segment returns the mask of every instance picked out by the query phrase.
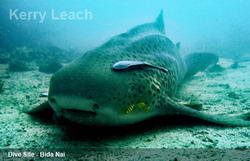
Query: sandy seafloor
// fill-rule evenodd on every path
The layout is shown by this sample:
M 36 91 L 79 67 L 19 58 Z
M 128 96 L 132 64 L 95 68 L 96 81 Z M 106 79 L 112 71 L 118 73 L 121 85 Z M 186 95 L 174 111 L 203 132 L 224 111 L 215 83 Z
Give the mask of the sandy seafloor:
M 32 71 L 28 72 L 22 72 L 10 73 L 10 78 L 5 81 L 4 88 L 4 92 L 0 94 L 0 148 L 87 148 L 91 147 L 96 148 L 188 148 L 206 148 L 235 149 L 250 149 L 250 127 L 225 127 L 206 122 L 199 119 L 194 119 L 187 117 L 173 117 L 167 116 L 164 118 L 155 119 L 133 126 L 112 129 L 108 128 L 99 129 L 91 129 L 87 127 L 76 126 L 73 128 L 67 128 L 54 124 L 53 121 L 49 121 L 38 119 L 20 111 L 23 108 L 35 106 L 44 101 L 45 98 L 40 97 L 40 93 L 47 92 L 51 75 L 38 72 L 39 71 Z M 186 100 L 192 99 L 203 104 L 203 111 L 215 114 L 235 115 L 250 112 L 250 62 L 241 63 L 241 68 L 235 69 L 227 68 L 233 63 L 229 60 L 223 59 L 219 63 L 228 69 L 222 72 L 202 72 L 195 76 L 189 81 L 185 82 L 180 93 L 182 98 Z

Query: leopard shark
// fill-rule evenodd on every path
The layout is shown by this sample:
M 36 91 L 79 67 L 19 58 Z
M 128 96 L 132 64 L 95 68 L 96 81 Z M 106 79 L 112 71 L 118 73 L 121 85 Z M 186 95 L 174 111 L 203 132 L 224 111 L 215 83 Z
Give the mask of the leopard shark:
M 189 55 L 185 57 L 180 54 L 180 43 L 175 44 L 166 36 L 163 12 L 162 10 L 157 18 L 152 22 L 139 25 L 126 32 L 113 37 L 102 45 L 85 53 L 80 57 L 54 74 L 51 79 L 48 97 L 48 103 L 55 113 L 57 117 L 62 117 L 73 122 L 85 125 L 110 126 L 117 126 L 133 124 L 158 116 L 181 115 L 185 115 L 198 118 L 218 124 L 233 126 L 250 126 L 250 121 L 241 117 L 233 117 L 222 115 L 209 114 L 178 102 L 175 98 L 179 85 L 186 79 L 209 66 L 218 62 L 218 56 L 208 53 L 199 54 L 195 53 Z M 28 112 L 33 113 L 42 110 L 38 108 Z

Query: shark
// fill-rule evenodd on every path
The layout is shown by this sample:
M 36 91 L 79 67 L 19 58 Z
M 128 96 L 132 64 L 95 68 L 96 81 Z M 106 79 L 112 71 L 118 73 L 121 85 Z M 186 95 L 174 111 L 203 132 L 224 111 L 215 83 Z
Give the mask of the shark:
M 84 125 L 97 126 L 118 126 L 134 124 L 158 116 L 185 115 L 197 118 L 218 124 L 230 126 L 250 126 L 250 122 L 245 116 L 230 116 L 215 114 L 211 114 L 191 107 L 180 102 L 175 99 L 178 88 L 186 79 L 205 69 L 210 65 L 218 63 L 218 56 L 210 53 L 194 53 L 185 57 L 180 54 L 180 43 L 174 43 L 166 36 L 163 12 L 162 10 L 153 22 L 139 25 L 124 33 L 115 36 L 100 46 L 86 52 L 82 56 L 64 67 L 54 74 L 51 79 L 48 96 L 48 106 L 45 108 L 51 108 L 58 118 L 62 117 L 73 122 Z M 27 112 L 34 113 L 41 111 L 46 106 L 41 106 Z

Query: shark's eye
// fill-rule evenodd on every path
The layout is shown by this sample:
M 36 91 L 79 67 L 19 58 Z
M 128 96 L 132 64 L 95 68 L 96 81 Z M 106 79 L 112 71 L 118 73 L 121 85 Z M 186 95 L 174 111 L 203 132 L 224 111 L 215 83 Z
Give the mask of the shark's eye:
M 93 107 L 95 109 L 99 109 L 99 105 L 98 104 L 94 104 Z
M 56 103 L 56 102 L 55 98 L 51 98 L 50 101 L 52 103 Z

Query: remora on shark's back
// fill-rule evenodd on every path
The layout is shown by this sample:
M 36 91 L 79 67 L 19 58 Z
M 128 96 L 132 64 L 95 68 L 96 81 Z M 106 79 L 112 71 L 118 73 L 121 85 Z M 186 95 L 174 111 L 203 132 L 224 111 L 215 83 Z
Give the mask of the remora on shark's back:
M 209 65 L 214 64 L 218 61 L 218 57 L 212 54 L 192 54 L 188 56 L 183 60 L 179 53 L 179 44 L 175 45 L 170 39 L 166 37 L 162 11 L 154 23 L 148 23 L 135 27 L 127 32 L 114 37 L 103 45 L 84 54 L 83 56 L 54 74 L 51 80 L 50 85 L 48 101 L 57 116 L 65 118 L 72 121 L 86 125 L 104 125 L 111 126 L 131 124 L 145 120 L 156 116 L 165 115 L 188 115 L 216 123 L 220 124 L 236 126 L 250 126 L 250 122 L 239 117 L 229 117 L 225 116 L 208 114 L 191 108 L 173 101 L 179 84 L 187 77 L 189 77 L 200 71 L 205 69 Z M 42 110 L 38 108 L 30 111 L 30 113 Z

